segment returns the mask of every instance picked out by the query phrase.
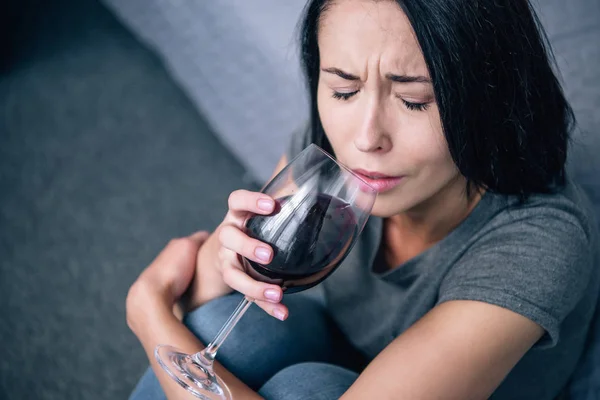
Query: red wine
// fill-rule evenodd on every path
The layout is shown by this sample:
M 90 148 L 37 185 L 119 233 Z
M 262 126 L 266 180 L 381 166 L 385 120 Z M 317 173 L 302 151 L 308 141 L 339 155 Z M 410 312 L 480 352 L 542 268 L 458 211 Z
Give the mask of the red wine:
M 298 292 L 314 286 L 326 278 L 343 260 L 353 244 L 358 230 L 356 217 L 351 206 L 338 198 L 323 194 L 317 194 L 301 199 L 286 197 L 277 200 L 278 206 L 274 214 L 267 216 L 258 215 L 249 219 L 246 225 L 248 235 L 270 245 L 274 253 L 273 260 L 267 266 L 245 259 L 247 273 L 257 280 L 278 284 L 283 287 L 286 293 Z

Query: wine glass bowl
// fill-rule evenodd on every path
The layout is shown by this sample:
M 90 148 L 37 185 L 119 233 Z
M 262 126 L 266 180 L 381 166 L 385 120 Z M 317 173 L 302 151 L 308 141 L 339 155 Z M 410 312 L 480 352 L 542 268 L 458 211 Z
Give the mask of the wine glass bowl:
M 246 272 L 254 279 L 280 285 L 286 293 L 292 293 L 307 289 L 317 284 L 328 276 L 340 263 L 353 243 L 357 233 L 356 218 L 350 205 L 335 197 L 323 194 L 309 194 L 300 199 L 289 197 L 275 199 L 280 205 L 276 214 L 269 216 L 255 216 L 249 219 L 246 225 L 246 231 L 249 236 L 270 245 L 273 250 L 273 259 L 267 266 L 248 259 L 243 259 Z

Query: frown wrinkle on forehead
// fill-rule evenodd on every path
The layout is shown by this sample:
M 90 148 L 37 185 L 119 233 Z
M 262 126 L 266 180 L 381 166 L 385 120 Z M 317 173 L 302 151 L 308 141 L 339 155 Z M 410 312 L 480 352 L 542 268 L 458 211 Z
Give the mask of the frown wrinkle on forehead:
M 419 46 L 409 21 L 399 6 L 394 1 L 379 1 L 346 0 L 333 2 L 321 17 L 319 28 L 319 49 L 322 68 L 339 68 L 366 81 L 369 75 L 375 73 L 382 78 L 388 75 L 428 76 L 427 68 Z

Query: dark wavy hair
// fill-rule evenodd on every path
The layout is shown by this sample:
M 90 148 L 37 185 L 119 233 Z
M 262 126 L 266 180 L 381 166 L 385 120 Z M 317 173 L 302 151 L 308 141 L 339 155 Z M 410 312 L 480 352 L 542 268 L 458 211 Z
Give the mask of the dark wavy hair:
M 564 186 L 567 149 L 571 130 L 575 122 L 573 112 L 565 97 L 554 70 L 556 64 L 547 38 L 535 12 L 528 0 L 396 0 L 408 17 L 420 46 L 431 77 L 445 137 L 452 157 L 460 172 L 469 182 L 467 189 L 474 187 L 497 193 L 517 195 L 524 201 L 530 194 L 552 192 Z M 334 0 L 312 0 L 306 5 L 300 30 L 301 58 L 310 94 L 310 103 L 312 142 L 334 153 L 322 127 L 317 107 L 317 91 L 320 69 L 318 30 L 320 21 L 335 2 Z

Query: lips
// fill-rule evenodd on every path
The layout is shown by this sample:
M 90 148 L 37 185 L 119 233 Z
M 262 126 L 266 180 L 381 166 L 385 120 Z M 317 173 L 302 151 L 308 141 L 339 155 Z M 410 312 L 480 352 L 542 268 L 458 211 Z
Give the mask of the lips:
M 403 179 L 403 176 L 389 176 L 378 172 L 368 171 L 361 169 L 354 169 L 353 172 L 363 179 L 367 183 L 379 193 L 382 193 L 390 190 L 399 185 Z

